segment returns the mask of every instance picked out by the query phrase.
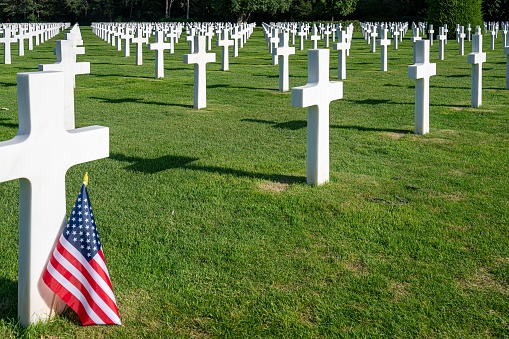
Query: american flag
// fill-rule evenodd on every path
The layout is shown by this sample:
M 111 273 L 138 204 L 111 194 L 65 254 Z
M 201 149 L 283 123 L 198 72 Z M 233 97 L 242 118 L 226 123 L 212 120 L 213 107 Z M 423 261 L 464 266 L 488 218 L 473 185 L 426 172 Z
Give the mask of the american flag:
M 85 183 L 83 183 L 80 193 L 74 205 L 68 221 L 44 272 L 42 278 L 48 287 L 70 307 L 77 313 L 83 325 L 116 324 L 121 325 L 120 318 L 101 244 L 91 205 Z

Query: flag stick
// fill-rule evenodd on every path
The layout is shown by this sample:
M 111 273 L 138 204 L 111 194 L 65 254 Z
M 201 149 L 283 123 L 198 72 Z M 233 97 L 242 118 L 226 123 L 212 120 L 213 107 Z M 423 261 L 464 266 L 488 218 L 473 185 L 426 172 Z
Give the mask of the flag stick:
M 51 304 L 49 319 L 52 320 L 55 314 L 56 298 L 56 294 L 53 294 L 53 296 Z

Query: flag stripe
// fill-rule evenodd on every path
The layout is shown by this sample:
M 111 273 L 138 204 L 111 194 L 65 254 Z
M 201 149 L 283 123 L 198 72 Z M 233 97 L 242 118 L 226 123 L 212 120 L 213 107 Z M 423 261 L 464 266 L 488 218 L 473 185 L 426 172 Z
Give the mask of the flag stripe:
M 61 237 L 60 241 L 57 245 L 57 249 L 59 249 L 59 252 L 65 256 L 71 263 L 73 258 L 78 261 L 82 268 L 85 269 L 89 276 L 93 277 L 95 281 L 108 296 L 111 300 L 115 300 L 113 292 L 111 287 L 111 283 L 106 283 L 110 281 L 108 274 L 101 269 L 99 269 L 96 267 L 91 267 L 90 262 L 87 262 L 75 247 L 71 244 L 63 237 Z
M 86 300 L 80 290 L 70 283 L 48 262 L 47 270 L 53 278 L 57 282 L 64 288 L 76 299 L 77 299 L 78 303 L 72 303 L 72 298 L 66 298 L 69 300 L 64 300 L 74 311 L 80 315 L 80 311 L 71 305 L 81 305 L 85 310 L 87 314 L 91 319 L 93 321 L 98 324 L 105 324 L 95 313 L 88 304 Z
M 94 289 L 99 286 L 96 285 L 92 277 L 92 283 L 75 267 L 59 252 L 55 251 L 52 259 L 59 263 L 52 262 L 53 266 L 58 267 L 58 271 L 71 283 L 77 287 L 83 294 L 91 308 L 95 311 L 96 314 L 102 318 L 105 323 L 109 320 L 103 318 L 106 317 L 115 322 L 119 320 L 116 312 L 112 309 L 116 309 L 116 305 L 103 293 L 102 290 Z M 109 301 L 110 306 L 105 302 Z M 102 299 L 105 297 L 106 301 Z

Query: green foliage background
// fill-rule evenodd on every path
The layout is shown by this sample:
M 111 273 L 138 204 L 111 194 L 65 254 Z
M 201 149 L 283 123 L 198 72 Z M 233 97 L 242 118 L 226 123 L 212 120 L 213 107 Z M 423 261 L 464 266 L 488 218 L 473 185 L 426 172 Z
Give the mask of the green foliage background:
M 482 4 L 481 0 L 429 0 L 428 18 L 428 22 L 436 27 L 447 25 L 449 28 L 448 36 L 452 38 L 455 34 L 454 27 L 458 24 L 466 27 L 469 22 L 473 28 L 483 23 L 482 12 Z

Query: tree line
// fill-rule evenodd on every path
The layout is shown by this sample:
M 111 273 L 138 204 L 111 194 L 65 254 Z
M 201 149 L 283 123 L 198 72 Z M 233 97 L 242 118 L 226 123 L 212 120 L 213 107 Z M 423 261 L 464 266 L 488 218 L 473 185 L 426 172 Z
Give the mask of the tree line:
M 78 22 L 83 25 L 96 21 L 224 21 L 231 22 L 246 21 L 250 22 L 287 21 L 331 21 L 356 19 L 362 21 L 412 21 L 427 20 L 431 16 L 436 15 L 436 9 L 478 2 L 470 0 L 0 0 L 0 22 Z M 489 21 L 509 20 L 509 0 L 479 0 L 483 19 Z

